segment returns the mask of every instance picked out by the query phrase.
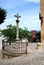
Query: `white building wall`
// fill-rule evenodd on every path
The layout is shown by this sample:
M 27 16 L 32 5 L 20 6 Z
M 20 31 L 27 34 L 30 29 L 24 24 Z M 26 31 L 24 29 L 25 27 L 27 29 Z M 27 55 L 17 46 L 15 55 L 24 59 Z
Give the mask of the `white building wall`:
M 0 37 L 0 51 L 2 48 L 2 37 Z

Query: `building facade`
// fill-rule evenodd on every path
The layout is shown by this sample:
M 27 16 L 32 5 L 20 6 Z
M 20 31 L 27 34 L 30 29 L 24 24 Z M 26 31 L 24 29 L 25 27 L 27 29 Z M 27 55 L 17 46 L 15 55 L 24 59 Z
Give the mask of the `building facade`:
M 40 8 L 41 20 L 42 25 L 41 28 L 41 42 L 44 42 L 44 0 L 40 0 Z

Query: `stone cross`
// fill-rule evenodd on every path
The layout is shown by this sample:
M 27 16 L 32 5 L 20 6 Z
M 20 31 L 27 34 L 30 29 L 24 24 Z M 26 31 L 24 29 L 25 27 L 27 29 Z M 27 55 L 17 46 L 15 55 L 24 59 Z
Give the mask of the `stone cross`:
M 21 16 L 20 17 L 18 12 L 17 15 L 14 16 L 18 19 L 16 20 L 20 20 L 19 19 Z
M 14 16 L 17 18 L 16 23 L 16 40 L 19 40 L 19 18 L 22 16 L 19 16 L 18 12 L 17 15 Z

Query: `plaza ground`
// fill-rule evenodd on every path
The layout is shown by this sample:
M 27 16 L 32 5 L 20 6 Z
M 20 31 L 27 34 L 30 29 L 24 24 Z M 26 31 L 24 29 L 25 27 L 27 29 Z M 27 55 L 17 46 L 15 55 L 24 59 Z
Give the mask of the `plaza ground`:
M 2 60 L 0 57 L 0 65 L 44 65 L 44 45 L 43 43 L 39 49 L 36 49 L 37 45 L 37 43 L 29 43 L 28 47 L 27 48 L 28 54 L 25 54 L 21 56 L 12 58 L 10 59 L 6 59 Z M 1 56 L 1 55 L 0 54 L 0 56 Z

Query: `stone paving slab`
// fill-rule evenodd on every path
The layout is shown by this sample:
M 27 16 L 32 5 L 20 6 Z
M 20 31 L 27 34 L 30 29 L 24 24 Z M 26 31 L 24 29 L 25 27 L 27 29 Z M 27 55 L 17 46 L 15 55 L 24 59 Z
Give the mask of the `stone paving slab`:
M 27 53 L 29 54 L 26 54 L 19 57 L 11 58 L 13 59 L 4 60 L 0 60 L 0 65 L 44 65 L 44 45 L 40 47 L 42 48 L 40 49 L 36 49 L 36 44 L 34 42 L 33 44 L 29 44 L 28 49 L 29 50 L 31 51 Z M 41 50 L 42 49 L 42 51 L 38 51 Z

